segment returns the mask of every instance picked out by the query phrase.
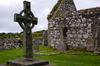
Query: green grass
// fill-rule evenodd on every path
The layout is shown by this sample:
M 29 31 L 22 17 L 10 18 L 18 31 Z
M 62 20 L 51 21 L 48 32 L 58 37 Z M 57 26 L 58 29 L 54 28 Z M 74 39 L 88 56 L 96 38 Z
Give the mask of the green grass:
M 39 45 L 39 48 L 40 52 L 35 52 L 38 53 L 42 53 L 47 54 L 56 53 L 60 53 L 60 51 L 56 51 L 55 49 L 46 47 L 46 46 Z
M 83 49 L 79 50 L 81 49 L 77 50 L 79 49 L 75 50 L 77 49 L 73 49 L 71 50 L 67 50 L 66 52 L 70 54 L 88 54 L 92 55 L 94 53 L 92 52 L 85 52 L 87 51 Z
M 40 51 L 44 51 L 53 50 L 53 48 L 49 48 L 46 46 L 39 45 L 39 49 Z
M 21 46 L 20 50 L 13 49 L 5 50 L 0 50 L 0 64 L 2 64 L 6 63 L 7 60 L 12 60 L 17 59 L 21 57 L 23 57 L 23 48 Z
M 43 52 L 39 51 L 41 52 L 36 52 L 39 53 L 47 54 L 56 53 L 60 53 L 60 51 L 53 51 Z
M 33 56 L 38 58 L 39 59 L 43 60 L 47 60 L 51 63 L 53 63 L 58 64 L 54 66 L 100 66 L 100 55 L 96 56 L 87 55 L 89 56 L 81 55 L 73 55 L 70 53 L 75 53 L 79 54 L 77 53 L 84 54 L 90 53 L 91 54 L 90 52 L 75 51 L 74 50 L 72 51 L 73 50 L 70 50 L 66 51 L 67 53 L 69 51 L 70 54 L 62 54 L 51 56 L 45 56 L 33 55 Z M 22 46 L 20 50 L 13 49 L 7 50 L 0 50 L 0 64 L 5 64 L 7 60 L 12 60 L 17 59 L 23 56 L 23 49 Z M 58 53 L 61 51 L 57 51 L 51 48 L 46 47 L 42 47 L 40 44 L 39 48 L 41 49 L 39 49 L 42 54 L 42 52 L 45 53 Z M 51 50 L 53 51 L 48 51 Z M 43 52 L 44 51 L 46 52 Z

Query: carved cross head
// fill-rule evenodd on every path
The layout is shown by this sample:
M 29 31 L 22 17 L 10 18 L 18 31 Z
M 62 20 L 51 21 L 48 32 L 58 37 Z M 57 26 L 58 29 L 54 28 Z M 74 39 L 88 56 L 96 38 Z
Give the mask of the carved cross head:
M 34 16 L 32 12 L 31 13 L 30 2 L 25 1 L 23 2 L 24 4 L 24 8 L 19 14 L 15 13 L 14 16 L 14 21 L 17 22 L 18 22 L 22 29 L 25 29 L 27 27 L 31 29 L 35 26 L 34 25 L 38 24 L 37 23 L 37 20 L 39 20 L 35 17 Z

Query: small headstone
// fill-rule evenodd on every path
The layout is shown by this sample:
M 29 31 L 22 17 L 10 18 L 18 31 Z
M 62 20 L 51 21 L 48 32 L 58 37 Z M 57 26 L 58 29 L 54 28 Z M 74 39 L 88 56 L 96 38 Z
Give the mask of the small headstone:
M 33 43 L 33 52 L 39 52 L 39 44 L 38 40 L 35 40 Z
M 46 30 L 43 34 L 43 38 L 44 36 L 43 41 L 42 47 L 43 46 L 47 46 L 48 44 L 48 34 Z
M 87 51 L 94 51 L 94 40 L 91 38 L 90 38 L 86 41 Z
M 16 48 L 18 51 L 20 49 L 19 45 L 17 45 Z
M 3 50 L 4 48 L 4 39 L 2 38 L 0 38 L 0 50 Z

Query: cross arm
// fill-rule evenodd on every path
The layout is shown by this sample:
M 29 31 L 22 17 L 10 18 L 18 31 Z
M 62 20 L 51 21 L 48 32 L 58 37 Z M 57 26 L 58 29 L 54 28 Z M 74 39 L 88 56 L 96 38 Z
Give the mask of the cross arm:
M 38 18 L 37 20 L 37 18 L 33 18 L 32 20 L 32 24 L 31 29 L 35 26 L 33 25 L 37 25 Z
M 15 13 L 14 16 L 14 21 L 17 22 L 24 22 L 24 17 L 19 14 Z
M 38 17 L 37 19 L 36 17 L 32 19 L 32 23 L 35 25 L 37 25 Z
M 23 30 L 25 27 L 23 23 L 24 21 L 24 17 L 19 14 L 16 14 L 15 12 L 14 16 L 14 20 L 16 23 L 17 21 Z

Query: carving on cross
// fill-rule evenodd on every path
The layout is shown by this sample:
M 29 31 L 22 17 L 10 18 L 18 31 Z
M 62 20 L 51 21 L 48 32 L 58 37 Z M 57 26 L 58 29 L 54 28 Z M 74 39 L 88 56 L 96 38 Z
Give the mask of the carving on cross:
M 34 16 L 32 12 L 31 11 L 30 6 L 30 2 L 24 1 L 24 8 L 19 14 L 15 13 L 14 16 L 14 21 L 19 23 L 19 24 L 24 31 L 26 25 L 30 28 L 32 29 L 34 26 L 35 25 L 37 24 L 37 18 L 35 17 Z

